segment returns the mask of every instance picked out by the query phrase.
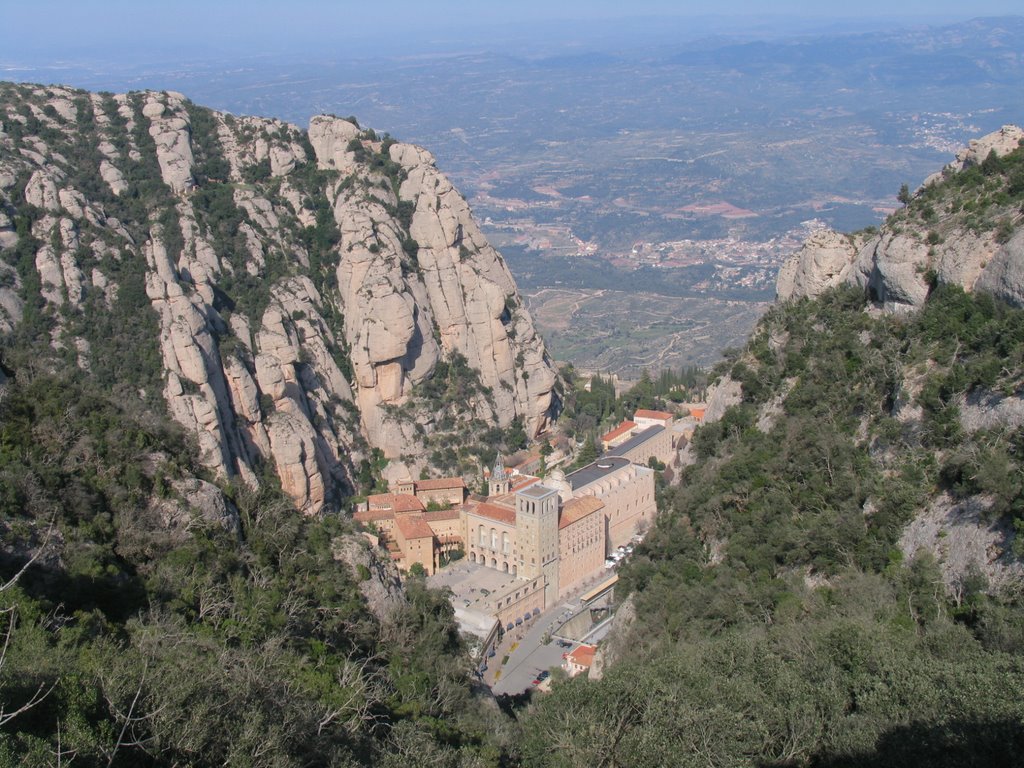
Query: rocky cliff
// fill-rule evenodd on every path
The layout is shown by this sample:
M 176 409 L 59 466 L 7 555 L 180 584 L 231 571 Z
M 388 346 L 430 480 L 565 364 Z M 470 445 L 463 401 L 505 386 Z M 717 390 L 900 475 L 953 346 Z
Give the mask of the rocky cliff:
M 1024 238 L 1017 226 L 1021 217 L 1020 198 L 1024 185 L 1023 131 L 1014 125 L 970 142 L 944 170 L 929 177 L 918 191 L 905 198 L 907 205 L 888 219 L 881 230 L 845 235 L 827 231 L 816 233 L 781 268 L 777 283 L 777 297 L 782 300 L 820 295 L 825 289 L 841 284 L 856 285 L 864 289 L 876 304 L 889 312 L 905 312 L 921 306 L 933 284 L 955 284 L 969 291 L 979 288 L 1018 307 L 1024 305 Z
M 917 470 L 931 464 L 921 475 L 927 479 L 897 543 L 907 559 L 927 551 L 939 564 L 943 578 L 954 593 L 976 571 L 994 588 L 1021 582 L 1020 535 L 1020 439 L 1024 418 L 1024 386 L 1020 367 L 1021 339 L 1019 310 L 1024 303 L 1024 130 L 1008 126 L 969 144 L 942 171 L 929 177 L 916 192 L 901 191 L 902 209 L 890 216 L 880 229 L 846 235 L 828 231 L 817 232 L 782 266 L 777 283 L 779 304 L 761 325 L 766 329 L 780 316 L 801 311 L 794 299 L 807 298 L 836 303 L 829 289 L 850 287 L 866 301 L 882 331 L 861 329 L 856 338 L 882 368 L 887 390 L 879 403 L 868 398 L 859 411 L 855 439 L 869 445 L 871 460 L 889 468 L 908 459 Z M 743 390 L 764 391 L 757 378 L 780 347 L 773 341 L 786 333 L 761 330 L 763 357 L 747 356 L 739 368 L 747 377 Z M 859 349 L 841 354 L 837 341 L 829 366 L 859 373 L 855 385 L 847 387 L 851 401 L 862 380 L 870 380 Z M 783 404 L 797 379 L 786 374 L 772 392 Z M 759 418 L 772 410 L 768 400 L 757 411 Z
M 300 509 L 314 513 L 354 489 L 356 475 L 419 473 L 431 454 L 451 471 L 472 471 L 478 454 L 494 450 L 507 431 L 536 436 L 556 409 L 555 372 L 503 259 L 485 240 L 466 203 L 425 150 L 362 130 L 353 119 L 315 116 L 307 132 L 278 120 L 224 115 L 195 105 L 178 93 L 93 94 L 64 88 L 0 85 L 0 332 L 50 350 L 129 396 L 164 404 L 174 419 L 197 438 L 204 463 L 219 476 L 252 484 L 271 472 Z

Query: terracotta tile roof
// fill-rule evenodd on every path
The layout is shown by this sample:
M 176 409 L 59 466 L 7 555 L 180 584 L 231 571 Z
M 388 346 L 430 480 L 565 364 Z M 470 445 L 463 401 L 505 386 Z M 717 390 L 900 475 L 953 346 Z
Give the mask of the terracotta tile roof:
M 353 514 L 353 518 L 356 522 L 365 523 L 391 519 L 394 515 L 393 511 L 389 509 L 372 509 L 364 511 L 359 511 Z
M 690 415 L 698 421 L 703 421 L 706 409 L 704 408 L 690 408 Z
M 593 661 L 596 650 L 596 646 L 584 645 L 580 645 L 569 654 L 568 659 L 571 662 L 581 666 L 589 668 Z
M 514 508 L 487 502 L 484 502 L 468 509 L 468 511 L 477 515 L 506 524 L 514 524 L 516 519 L 516 514 Z
M 514 493 L 522 490 L 540 481 L 537 477 L 526 475 L 520 475 L 518 479 L 510 486 L 510 490 Z
M 674 415 L 668 412 L 644 409 L 640 409 L 635 412 L 634 417 L 636 419 L 643 418 L 661 420 L 671 420 Z
M 466 487 L 464 480 L 459 476 L 454 478 L 446 478 L 419 480 L 415 482 L 415 487 L 417 491 L 443 490 L 447 489 L 462 488 Z
M 419 499 L 412 495 L 387 493 L 388 494 L 375 494 L 367 497 L 367 501 L 371 510 L 378 509 L 389 509 L 395 513 L 424 511 L 424 504 Z
M 424 518 L 422 514 L 404 514 L 396 517 L 396 525 L 403 536 L 406 540 L 428 538 L 433 538 L 433 532 L 429 525 Z
M 564 528 L 582 519 L 587 516 L 604 508 L 604 503 L 594 496 L 582 496 L 584 497 L 574 498 L 565 503 L 562 510 L 559 522 L 559 529 Z
M 424 512 L 423 516 L 428 522 L 450 520 L 460 518 L 460 510 L 456 508 L 441 510 Z
M 609 442 L 629 432 L 637 426 L 635 422 L 627 420 L 624 420 L 621 424 L 611 431 L 601 436 L 601 442 Z

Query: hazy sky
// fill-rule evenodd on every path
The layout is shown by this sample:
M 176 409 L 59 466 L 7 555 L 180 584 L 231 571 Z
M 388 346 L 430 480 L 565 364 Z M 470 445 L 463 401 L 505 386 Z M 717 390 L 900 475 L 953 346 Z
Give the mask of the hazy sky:
M 835 4 L 827 2 L 734 0 L 491 0 L 391 0 L 385 2 L 340 0 L 107 0 L 1 0 L 0 63 L 27 57 L 38 61 L 85 56 L 144 59 L 149 54 L 229 54 L 240 51 L 271 53 L 320 52 L 334 45 L 358 46 L 361 53 L 378 51 L 389 56 L 419 47 L 481 46 L 506 37 L 528 38 L 532 26 L 540 37 L 591 33 L 602 25 L 614 31 L 612 20 L 642 16 L 674 17 L 680 25 L 694 19 L 694 27 L 719 31 L 733 23 L 750 27 L 759 19 L 800 19 L 824 22 L 831 19 L 893 17 L 943 21 L 979 16 L 1019 13 L 1019 0 L 978 0 L 968 3 L 945 0 L 860 0 L 855 4 Z M 720 17 L 715 21 L 695 18 L 709 16 Z

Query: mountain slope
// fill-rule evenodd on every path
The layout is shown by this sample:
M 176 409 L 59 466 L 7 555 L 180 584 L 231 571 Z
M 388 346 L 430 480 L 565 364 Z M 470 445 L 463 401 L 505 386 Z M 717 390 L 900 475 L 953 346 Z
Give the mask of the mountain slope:
M 0 86 L 0 248 L 0 331 L 13 332 L 22 346 L 44 345 L 121 393 L 155 405 L 162 398 L 174 419 L 198 438 L 203 463 L 221 476 L 253 484 L 269 467 L 298 507 L 312 513 L 356 490 L 356 475 L 419 473 L 429 454 L 440 452 L 448 471 L 473 471 L 504 439 L 494 428 L 538 434 L 557 407 L 554 370 L 501 257 L 486 243 L 464 202 L 424 150 L 361 130 L 353 121 L 314 117 L 308 133 L 280 121 L 217 114 L 173 93 L 91 94 L 70 89 L 7 85 Z
M 1021 267 L 1018 173 L 1024 150 L 1013 148 L 946 171 L 872 237 L 873 269 L 855 269 L 857 249 L 845 235 L 826 234 L 806 245 L 779 284 L 793 289 L 763 317 L 746 347 L 720 366 L 703 425 L 694 436 L 680 484 L 661 495 L 657 524 L 619 573 L 618 597 L 630 594 L 604 653 L 600 681 L 572 679 L 532 706 L 523 718 L 525 763 L 563 767 L 585 764 L 814 766 L 1016 764 L 1024 744 L 1024 545 L 1024 309 L 986 292 L 979 278 L 966 290 L 941 243 L 923 244 L 921 269 L 888 269 L 901 262 L 884 245 L 898 237 L 927 240 L 927 226 L 938 227 L 946 243 L 968 243 L 962 263 L 984 270 L 1000 260 L 1005 274 Z M 912 301 L 896 301 L 896 278 L 924 287 Z
M 777 295 L 781 300 L 818 295 L 825 289 L 842 283 L 865 288 L 874 302 L 887 311 L 908 311 L 922 305 L 932 283 L 953 284 L 971 292 L 975 287 L 1016 306 L 1024 305 L 1024 236 L 1020 227 L 1024 197 L 1024 129 L 1007 125 L 998 131 L 971 142 L 944 170 L 929 177 L 912 197 L 905 188 L 900 195 L 907 205 L 888 219 L 881 230 L 842 235 L 829 231 L 819 232 L 782 266 L 777 280 Z

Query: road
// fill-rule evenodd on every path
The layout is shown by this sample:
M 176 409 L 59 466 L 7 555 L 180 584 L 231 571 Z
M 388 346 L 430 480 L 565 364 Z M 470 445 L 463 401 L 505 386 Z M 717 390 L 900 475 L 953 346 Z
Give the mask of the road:
M 529 627 L 508 633 L 498 647 L 496 655 L 489 662 L 489 668 L 485 677 L 495 695 L 518 694 L 529 689 L 540 671 L 561 665 L 564 653 L 571 649 L 559 646 L 554 631 L 574 616 L 585 610 L 579 597 L 565 601 L 538 617 Z M 587 640 L 595 643 L 606 634 L 611 625 L 610 619 L 590 630 Z M 551 635 L 551 642 L 544 644 L 545 635 Z M 510 659 L 502 666 L 501 661 L 506 654 Z

